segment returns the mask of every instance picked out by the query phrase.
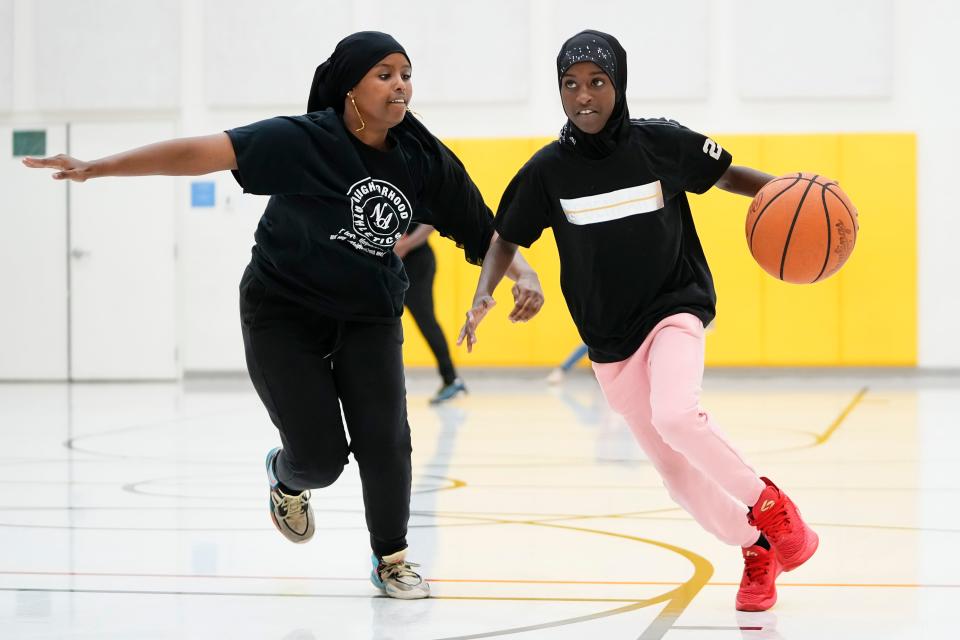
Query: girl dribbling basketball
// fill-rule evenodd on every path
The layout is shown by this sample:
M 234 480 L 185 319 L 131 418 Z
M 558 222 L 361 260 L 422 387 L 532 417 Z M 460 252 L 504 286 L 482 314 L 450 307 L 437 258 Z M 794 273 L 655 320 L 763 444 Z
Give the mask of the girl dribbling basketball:
M 542 148 L 515 176 L 502 197 L 495 223 L 499 235 L 486 254 L 473 303 L 460 337 L 472 350 L 477 326 L 494 303 L 492 294 L 520 244 L 528 248 L 548 226 L 553 230 L 560 258 L 562 291 L 609 405 L 626 419 L 641 446 L 659 473 L 671 496 L 708 531 L 724 542 L 741 546 L 745 567 L 735 606 L 742 611 L 768 610 L 776 602 L 776 576 L 808 561 L 818 546 L 818 537 L 802 520 L 792 501 L 770 480 L 760 477 L 731 445 L 699 403 L 704 363 L 704 327 L 714 318 L 716 298 L 711 275 L 691 215 L 686 192 L 702 193 L 715 185 L 730 192 L 753 197 L 774 176 L 731 164 L 732 156 L 713 140 L 667 119 L 630 120 L 626 104 L 627 56 L 615 37 L 596 31 L 583 31 L 564 43 L 556 62 L 562 104 L 568 119 L 557 140 Z

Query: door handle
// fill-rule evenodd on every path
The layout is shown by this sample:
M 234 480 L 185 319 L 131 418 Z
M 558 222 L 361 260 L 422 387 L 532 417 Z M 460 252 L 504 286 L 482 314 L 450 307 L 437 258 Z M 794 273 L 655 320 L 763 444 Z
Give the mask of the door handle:
M 82 259 L 86 257 L 91 253 L 86 250 L 75 248 L 70 251 L 71 257 L 76 260 Z

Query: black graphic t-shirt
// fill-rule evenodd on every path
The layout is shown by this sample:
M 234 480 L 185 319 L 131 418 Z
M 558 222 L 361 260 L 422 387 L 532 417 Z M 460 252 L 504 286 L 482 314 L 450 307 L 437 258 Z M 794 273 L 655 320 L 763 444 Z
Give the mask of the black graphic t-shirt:
M 435 226 L 441 234 L 452 238 L 464 249 L 467 260 L 478 265 L 488 246 L 493 228 L 492 214 L 454 154 L 441 145 L 440 155 L 425 152 L 415 139 L 389 135 L 390 150 L 382 152 L 367 146 L 346 131 L 339 117 L 331 109 L 294 117 L 277 117 L 227 131 L 236 152 L 238 170 L 233 174 L 245 192 L 271 196 L 255 234 L 251 268 L 273 290 L 333 317 L 377 322 L 392 321 L 401 316 L 408 281 L 400 260 L 392 249 L 414 218 Z
M 562 290 L 573 319 L 594 363 L 622 361 L 632 355 L 657 323 L 671 314 L 686 312 L 696 315 L 706 325 L 714 318 L 716 299 L 712 277 L 698 238 L 685 192 L 704 193 L 722 176 L 732 161 L 731 155 L 712 140 L 668 119 L 632 120 L 628 139 L 621 141 L 613 153 L 601 159 L 588 159 L 553 141 L 536 153 L 512 180 L 502 197 L 496 219 L 496 229 L 505 240 L 528 247 L 549 227 L 553 229 L 560 257 Z

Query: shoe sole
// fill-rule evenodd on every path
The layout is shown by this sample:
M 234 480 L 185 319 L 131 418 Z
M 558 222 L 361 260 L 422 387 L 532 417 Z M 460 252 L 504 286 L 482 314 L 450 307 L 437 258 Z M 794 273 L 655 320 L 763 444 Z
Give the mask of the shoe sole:
M 426 593 L 407 592 L 397 591 L 392 592 L 388 591 L 385 584 L 377 578 L 375 572 L 371 570 L 370 579 L 371 584 L 386 596 L 395 599 L 410 600 L 421 599 L 425 599 L 430 597 L 429 587 Z
M 456 391 L 452 394 L 450 396 L 441 398 L 435 397 L 430 398 L 427 402 L 431 405 L 437 405 L 451 400 L 455 398 L 459 395 L 468 395 L 469 393 L 468 389 L 462 388 Z
M 808 529 L 812 535 L 812 541 L 807 544 L 799 558 L 788 564 L 778 557 L 784 572 L 791 571 L 801 566 L 811 558 L 817 550 L 819 545 L 819 537 L 812 529 Z
M 747 612 L 762 612 L 770 609 L 777 603 L 777 599 L 775 596 L 772 601 L 768 603 L 736 603 L 736 611 Z
M 736 608 L 737 611 L 746 612 L 760 612 L 770 610 L 776 603 L 778 598 L 774 598 L 769 604 L 764 603 L 762 604 L 745 604 L 737 603 Z
M 758 603 L 742 603 L 738 601 L 735 604 L 736 610 L 744 612 L 760 612 L 769 610 L 775 605 L 778 599 L 778 594 L 775 590 L 773 596 L 769 602 L 765 601 Z M 777 573 L 774 580 L 783 573 L 782 567 Z
M 393 593 L 387 591 L 383 592 L 389 597 L 395 599 L 407 600 L 426 599 L 430 597 L 429 591 L 425 593 L 394 592 Z

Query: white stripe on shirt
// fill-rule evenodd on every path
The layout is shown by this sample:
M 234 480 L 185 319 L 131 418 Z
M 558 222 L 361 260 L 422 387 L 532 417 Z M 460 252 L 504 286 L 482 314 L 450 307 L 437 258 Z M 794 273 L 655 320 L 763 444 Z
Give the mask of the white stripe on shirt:
M 582 225 L 611 221 L 634 215 L 651 212 L 663 208 L 664 202 L 661 186 L 659 181 L 600 194 L 572 199 L 560 199 L 560 204 L 568 221 L 573 224 Z

